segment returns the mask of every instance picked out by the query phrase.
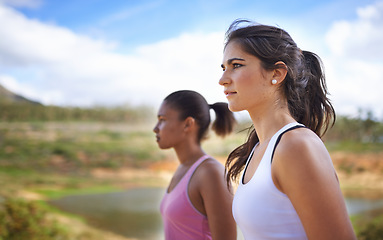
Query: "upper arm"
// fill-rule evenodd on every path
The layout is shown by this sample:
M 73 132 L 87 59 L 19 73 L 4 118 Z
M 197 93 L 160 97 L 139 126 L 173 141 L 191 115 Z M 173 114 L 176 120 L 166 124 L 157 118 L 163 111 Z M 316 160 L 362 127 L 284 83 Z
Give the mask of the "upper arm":
M 236 239 L 236 224 L 232 215 L 232 204 L 233 196 L 227 186 L 224 175 L 224 167 L 218 162 L 214 160 L 207 160 L 199 167 L 198 174 L 198 183 L 201 196 L 202 197 L 210 229 L 213 239 Z
M 287 133 L 282 137 L 281 141 L 276 149 L 272 165 L 272 173 L 273 179 L 277 187 L 288 196 L 299 216 L 309 239 L 355 239 L 355 237 L 345 204 L 333 166 L 331 159 L 322 141 L 313 133 L 306 129 L 298 129 Z

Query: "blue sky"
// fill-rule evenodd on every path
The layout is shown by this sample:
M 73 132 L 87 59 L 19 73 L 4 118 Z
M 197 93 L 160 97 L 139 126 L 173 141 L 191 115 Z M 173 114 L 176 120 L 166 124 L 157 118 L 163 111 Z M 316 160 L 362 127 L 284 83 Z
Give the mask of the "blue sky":
M 261 23 L 280 26 L 289 32 L 301 48 L 317 53 L 324 62 L 329 89 L 333 102 L 338 113 L 351 115 L 356 114 L 359 108 L 372 109 L 378 117 L 383 117 L 383 96 L 380 91 L 383 87 L 383 45 L 383 0 L 377 0 L 276 1 L 226 0 L 219 1 L 145 0 L 141 1 L 121 0 L 0 0 L 0 83 L 9 89 L 46 104 L 84 106 L 100 105 L 147 104 L 157 106 L 168 93 L 181 89 L 191 89 L 201 92 L 209 102 L 226 101 L 218 81 L 221 74 L 221 65 L 224 31 L 235 18 L 247 18 Z
M 232 0 L 212 1 L 148 0 L 138 1 L 116 0 L 112 1 L 102 0 L 83 0 L 79 1 L 71 0 L 65 1 L 51 0 L 29 1 L 36 2 L 35 7 L 18 7 L 17 10 L 23 13 L 26 17 L 68 28 L 79 34 L 85 34 L 96 39 L 100 38 L 121 43 L 119 50 L 131 49 L 139 45 L 151 43 L 178 36 L 180 33 L 201 31 L 205 32 L 224 31 L 233 19 L 240 18 L 248 18 L 263 23 L 281 26 L 297 24 L 309 31 L 308 25 L 312 25 L 315 29 L 325 30 L 326 26 L 337 20 L 352 19 L 356 17 L 356 7 L 365 6 L 369 1 L 352 1 L 348 0 L 338 1 L 304 1 L 300 0 L 290 1 L 275 1 L 275 2 L 247 0 L 239 2 Z

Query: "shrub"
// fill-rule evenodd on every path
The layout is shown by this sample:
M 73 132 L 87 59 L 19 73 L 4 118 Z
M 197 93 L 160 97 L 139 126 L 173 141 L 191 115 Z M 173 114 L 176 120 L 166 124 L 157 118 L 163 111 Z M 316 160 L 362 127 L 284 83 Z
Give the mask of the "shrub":
M 0 240 L 61 240 L 68 239 L 69 236 L 67 230 L 60 225 L 55 220 L 49 219 L 47 211 L 41 206 L 35 202 L 30 202 L 19 199 L 5 199 L 0 205 Z
M 363 240 L 383 240 L 383 224 L 382 222 L 375 219 L 375 220 L 370 222 L 363 227 L 358 234 L 358 239 Z

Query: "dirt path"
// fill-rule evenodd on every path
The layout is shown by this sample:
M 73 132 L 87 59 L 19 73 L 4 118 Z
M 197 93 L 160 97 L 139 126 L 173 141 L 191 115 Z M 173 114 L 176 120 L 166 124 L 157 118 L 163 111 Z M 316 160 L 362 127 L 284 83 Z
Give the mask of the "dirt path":
M 351 153 L 337 152 L 331 154 L 333 162 L 338 174 L 342 189 L 347 190 L 373 190 L 383 192 L 383 153 L 377 153 L 361 154 Z

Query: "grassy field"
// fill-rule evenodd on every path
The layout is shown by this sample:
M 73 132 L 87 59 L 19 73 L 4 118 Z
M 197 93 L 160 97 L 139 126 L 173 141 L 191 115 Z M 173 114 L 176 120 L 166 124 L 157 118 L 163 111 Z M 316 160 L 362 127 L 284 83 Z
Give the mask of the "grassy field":
M 177 164 L 174 153 L 170 150 L 166 151 L 158 149 L 152 129 L 154 123 L 150 122 L 133 123 L 84 121 L 48 122 L 35 121 L 25 122 L 8 122 L 0 122 L 0 181 L 2 185 L 0 189 L 0 201 L 18 198 L 33 202 L 37 201 L 48 216 L 54 215 L 64 226 L 66 221 L 72 221 L 72 217 L 48 208 L 43 200 L 74 194 L 80 194 L 115 191 L 139 185 L 148 186 L 166 186 L 171 175 Z M 361 143 L 353 140 L 345 141 L 335 141 L 330 138 L 326 142 L 338 172 L 344 191 L 355 190 L 366 190 L 383 191 L 383 144 L 378 142 L 372 143 Z M 234 134 L 224 139 L 216 137 L 213 133 L 203 144 L 206 152 L 223 162 L 230 151 L 246 140 L 247 131 L 239 131 L 247 125 L 245 124 L 238 127 Z M 66 230 L 72 233 L 71 239 L 103 239 L 95 237 L 103 234 L 98 230 L 92 229 L 80 220 L 76 219 L 80 228 Z M 364 226 L 373 219 L 380 219 L 381 215 L 368 219 L 356 218 L 354 221 L 359 232 L 363 232 Z M 108 239 L 121 239 L 121 237 L 108 235 Z

